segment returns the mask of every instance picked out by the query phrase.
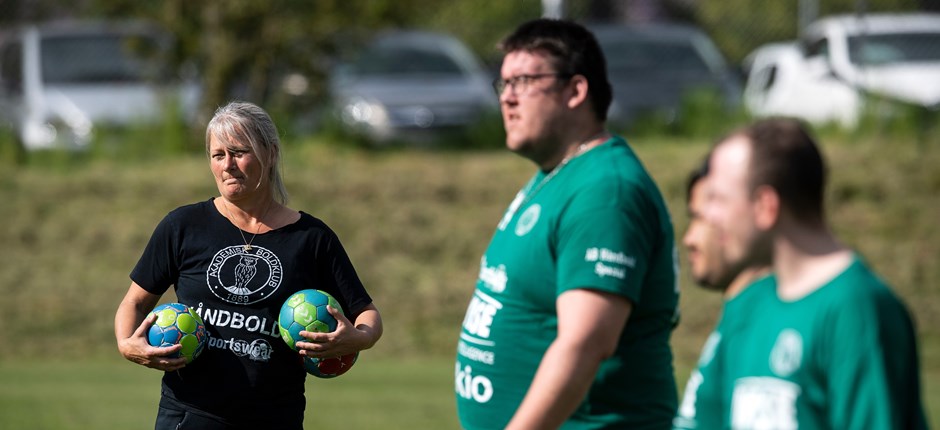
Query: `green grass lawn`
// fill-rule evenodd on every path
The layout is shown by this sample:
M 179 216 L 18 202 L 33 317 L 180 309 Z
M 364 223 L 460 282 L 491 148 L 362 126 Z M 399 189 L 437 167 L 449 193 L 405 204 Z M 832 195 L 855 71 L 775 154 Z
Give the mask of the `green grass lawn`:
M 60 430 L 81 429 L 144 429 L 153 427 L 159 397 L 161 373 L 125 361 L 116 356 L 99 360 L 84 359 L 69 361 L 32 360 L 0 363 L 0 429 Z M 430 359 L 376 359 L 367 352 L 362 354 L 359 363 L 344 376 L 328 380 L 309 377 L 306 384 L 307 400 L 305 427 L 309 429 L 457 429 L 453 392 L 453 360 L 447 357 Z
M 158 404 L 161 373 L 135 365 L 118 357 L 111 356 L 100 360 L 87 358 L 68 361 L 34 360 L 3 361 L 0 365 L 0 429 L 60 430 L 99 429 L 141 429 L 152 428 Z M 332 379 L 319 379 L 308 377 L 306 385 L 307 406 L 305 428 L 406 430 L 423 429 L 458 429 L 453 392 L 453 358 L 445 356 L 426 358 L 380 358 L 371 352 L 364 352 L 356 366 L 343 376 Z M 936 423 L 940 416 L 940 371 L 925 372 L 925 403 L 930 421 Z M 688 367 L 677 370 L 678 375 L 688 375 Z M 685 379 L 680 377 L 680 389 Z
M 115 350 L 112 325 L 114 312 L 130 283 L 128 275 L 157 223 L 170 209 L 217 195 L 204 154 L 121 158 L 51 154 L 20 166 L 0 160 L 0 244 L 0 346 L 0 407 L 0 429 L 151 428 L 156 411 L 160 374 L 120 360 Z M 385 336 L 348 374 L 334 380 L 309 380 L 308 420 L 334 428 L 455 429 L 452 355 L 459 327 L 476 279 L 480 257 L 504 208 L 533 171 L 531 163 L 504 151 L 439 151 L 420 149 L 369 151 L 311 141 L 290 143 L 285 149 L 285 179 L 292 196 L 291 206 L 321 218 L 337 232 L 385 320 Z M 824 138 L 821 142 L 832 172 L 826 199 L 833 229 L 848 245 L 859 250 L 908 305 L 917 322 L 926 408 L 931 422 L 940 424 L 940 226 L 940 138 L 922 141 L 882 138 Z M 666 197 L 679 238 L 686 227 L 684 179 L 709 148 L 707 139 L 636 138 L 635 148 Z M 681 390 L 720 309 L 720 298 L 693 285 L 686 272 L 680 277 L 682 321 L 673 336 L 677 381 Z M 50 348 L 69 357 L 49 361 Z

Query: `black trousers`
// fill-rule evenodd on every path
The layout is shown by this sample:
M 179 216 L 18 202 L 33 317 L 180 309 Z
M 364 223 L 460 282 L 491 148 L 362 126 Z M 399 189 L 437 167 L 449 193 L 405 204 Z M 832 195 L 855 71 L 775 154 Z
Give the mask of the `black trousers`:
M 161 405 L 158 410 L 155 427 L 155 430 L 234 430 L 238 428 L 209 417 L 188 411 L 168 408 Z

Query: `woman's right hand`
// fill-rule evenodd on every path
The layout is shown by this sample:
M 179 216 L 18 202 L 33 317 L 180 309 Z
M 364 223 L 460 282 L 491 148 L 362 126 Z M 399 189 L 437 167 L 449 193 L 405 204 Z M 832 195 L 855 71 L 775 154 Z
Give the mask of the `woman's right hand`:
M 122 355 L 128 360 L 147 367 L 165 371 L 174 371 L 186 366 L 186 358 L 173 358 L 168 356 L 180 351 L 182 346 L 178 344 L 167 347 L 155 347 L 149 344 L 147 337 L 147 333 L 158 317 L 154 314 L 149 314 L 141 323 L 131 336 L 118 341 L 118 348 Z

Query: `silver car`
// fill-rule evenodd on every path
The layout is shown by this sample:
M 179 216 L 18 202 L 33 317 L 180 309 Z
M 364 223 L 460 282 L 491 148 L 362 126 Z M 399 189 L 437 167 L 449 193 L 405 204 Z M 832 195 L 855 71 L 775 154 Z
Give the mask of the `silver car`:
M 638 119 L 651 115 L 657 116 L 671 122 L 680 120 L 681 110 L 686 99 L 695 91 L 709 91 L 718 95 L 719 102 L 728 110 L 732 110 L 740 104 L 741 94 L 741 82 L 711 39 L 701 29 L 689 25 L 665 23 L 647 23 L 643 24 L 598 24 L 590 26 L 607 59 L 608 74 L 615 96 L 608 112 L 608 122 L 615 126 L 628 127 Z
M 353 60 L 338 67 L 330 77 L 330 89 L 339 117 L 347 128 L 364 134 L 378 143 L 399 139 L 420 139 L 441 131 L 470 126 L 474 124 L 489 111 L 496 111 L 498 105 L 490 84 L 491 78 L 480 62 L 461 41 L 447 34 L 418 31 L 392 31 L 379 34 L 356 55 Z

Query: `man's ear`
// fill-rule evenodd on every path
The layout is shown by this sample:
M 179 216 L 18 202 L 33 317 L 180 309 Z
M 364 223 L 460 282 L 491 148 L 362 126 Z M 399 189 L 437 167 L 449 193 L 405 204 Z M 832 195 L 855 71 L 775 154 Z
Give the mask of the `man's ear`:
M 779 193 L 771 186 L 763 185 L 756 188 L 753 194 L 755 225 L 762 230 L 769 230 L 776 225 L 780 217 L 781 206 Z
M 588 92 L 589 84 L 586 77 L 582 75 L 574 75 L 569 81 L 566 88 L 572 91 L 567 104 L 569 108 L 573 109 L 586 102 L 588 98 Z

